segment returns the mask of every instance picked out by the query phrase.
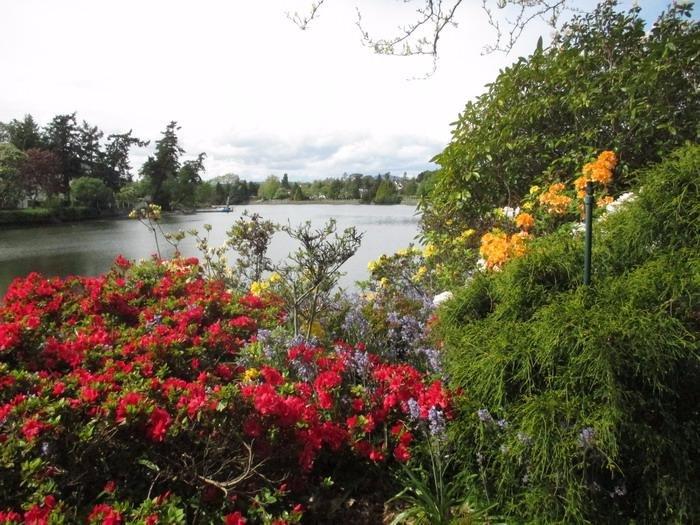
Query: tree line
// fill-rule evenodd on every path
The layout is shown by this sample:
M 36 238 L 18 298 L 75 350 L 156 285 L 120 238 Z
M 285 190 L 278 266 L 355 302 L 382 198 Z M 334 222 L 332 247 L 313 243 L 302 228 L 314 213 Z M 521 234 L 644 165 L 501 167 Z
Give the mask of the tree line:
M 368 203 L 389 204 L 401 202 L 402 198 L 421 196 L 429 185 L 431 172 L 423 172 L 415 178 L 391 176 L 390 172 L 374 176 L 357 173 L 310 182 L 290 182 L 286 172 L 281 178 L 271 174 L 261 183 L 245 180 L 234 174 L 223 175 L 208 181 L 203 181 L 205 153 L 199 153 L 194 159 L 183 160 L 185 154 L 178 137 L 179 126 L 176 121 L 169 122 L 154 145 L 153 152 L 140 168 L 138 177 L 134 177 L 129 159 L 132 148 L 146 148 L 151 142 L 134 136 L 132 131 L 107 135 L 97 127 L 84 120 L 79 122 L 76 113 L 57 115 L 42 128 L 31 115 L 5 123 L 0 122 L 0 209 L 15 209 L 19 207 L 49 207 L 82 206 L 99 209 L 116 208 L 130 208 L 142 202 L 153 202 L 166 210 L 181 209 L 190 210 L 200 206 L 240 204 L 252 200 L 354 200 Z

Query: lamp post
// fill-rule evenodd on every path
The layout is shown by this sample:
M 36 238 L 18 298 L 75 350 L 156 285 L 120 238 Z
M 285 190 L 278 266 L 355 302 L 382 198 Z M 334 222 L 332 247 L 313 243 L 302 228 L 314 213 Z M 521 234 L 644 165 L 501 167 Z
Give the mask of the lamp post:
M 593 183 L 589 180 L 586 184 L 586 194 L 584 198 L 585 212 L 585 236 L 584 259 L 584 266 L 583 285 L 590 285 L 591 281 L 591 265 L 592 243 L 592 215 L 594 199 L 593 196 Z

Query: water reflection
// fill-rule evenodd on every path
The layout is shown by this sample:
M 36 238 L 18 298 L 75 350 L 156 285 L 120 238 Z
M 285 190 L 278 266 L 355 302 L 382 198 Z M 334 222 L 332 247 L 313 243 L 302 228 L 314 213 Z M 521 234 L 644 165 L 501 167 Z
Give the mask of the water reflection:
M 108 269 L 117 253 L 135 259 L 148 257 L 156 251 L 153 238 L 149 231 L 135 220 L 119 219 L 29 228 L 7 228 L 0 231 L 0 295 L 4 293 L 13 278 L 35 271 L 48 275 L 96 275 Z M 247 209 L 275 222 L 295 225 L 308 220 L 318 227 L 331 218 L 337 219 L 339 230 L 354 225 L 364 234 L 362 245 L 355 256 L 343 267 L 347 274 L 341 281 L 341 286 L 350 287 L 355 281 L 367 278 L 367 262 L 384 253 L 390 253 L 415 241 L 418 227 L 418 216 L 414 207 L 402 205 L 390 206 L 352 205 L 257 205 L 236 207 L 232 213 L 207 213 L 167 216 L 163 222 L 163 230 L 168 231 L 199 229 L 208 222 L 213 227 L 210 237 L 211 245 L 224 243 L 226 229 Z M 276 234 L 270 250 L 271 259 L 278 261 L 296 247 L 284 234 Z M 184 256 L 198 255 L 192 239 L 188 239 L 180 245 Z M 161 241 L 161 252 L 172 256 L 172 249 Z

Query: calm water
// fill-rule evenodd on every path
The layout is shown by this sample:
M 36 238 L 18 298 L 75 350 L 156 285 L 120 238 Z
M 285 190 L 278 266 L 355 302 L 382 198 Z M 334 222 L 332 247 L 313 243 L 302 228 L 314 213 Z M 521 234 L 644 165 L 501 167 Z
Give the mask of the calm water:
M 0 298 L 13 278 L 35 271 L 48 275 L 96 275 L 108 269 L 117 254 L 121 254 L 130 259 L 145 258 L 156 252 L 152 234 L 136 220 L 118 219 L 39 227 L 0 229 Z M 210 235 L 211 245 L 221 244 L 225 239 L 225 232 L 246 208 L 280 224 L 290 222 L 294 225 L 308 220 L 318 227 L 332 217 L 337 220 L 339 230 L 354 225 L 364 236 L 360 250 L 342 267 L 346 274 L 341 280 L 341 286 L 350 287 L 355 281 L 367 278 L 367 262 L 376 258 L 383 253 L 391 253 L 415 241 L 418 227 L 418 216 L 413 206 L 404 205 L 384 206 L 360 205 L 310 205 L 264 205 L 236 206 L 231 213 L 202 213 L 184 216 L 171 216 L 164 218 L 163 228 L 166 232 L 196 228 L 203 233 L 202 225 L 209 223 L 213 227 Z M 296 247 L 284 234 L 277 233 L 270 246 L 270 257 L 277 262 Z M 197 250 L 189 238 L 181 244 L 181 250 L 185 256 L 198 256 Z M 161 241 L 162 254 L 171 254 L 170 246 Z

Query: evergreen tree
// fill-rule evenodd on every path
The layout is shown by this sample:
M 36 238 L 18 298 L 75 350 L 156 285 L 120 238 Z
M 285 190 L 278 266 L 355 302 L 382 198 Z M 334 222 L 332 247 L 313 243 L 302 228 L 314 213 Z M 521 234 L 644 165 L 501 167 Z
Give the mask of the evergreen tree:
M 180 168 L 180 156 L 184 151 L 178 144 L 177 132 L 180 128 L 175 121 L 171 121 L 162 133 L 162 138 L 156 142 L 155 156 L 150 156 L 142 168 L 142 174 L 149 184 L 152 202 L 159 205 L 164 209 L 170 209 L 170 204 L 172 197 L 171 193 L 176 176 Z
M 81 175 L 81 153 L 80 134 L 76 119 L 76 113 L 55 116 L 49 124 L 44 128 L 43 139 L 47 147 L 57 155 L 60 160 L 62 178 L 61 176 L 60 191 L 65 194 L 69 193 L 70 183 L 71 180 Z
M 6 141 L 12 144 L 20 150 L 25 151 L 32 148 L 36 148 L 41 146 L 41 136 L 39 128 L 31 115 L 27 114 L 22 121 L 15 119 L 6 124 L 0 124 L 2 141 Z
M 201 174 L 204 172 L 204 165 L 205 153 L 200 153 L 196 159 L 184 162 L 178 172 L 171 193 L 173 202 L 181 206 L 189 208 L 193 208 L 195 204 L 195 196 L 197 187 L 202 184 Z
M 112 134 L 107 137 L 108 141 L 106 145 L 104 158 L 106 170 L 102 178 L 108 186 L 115 190 L 132 181 L 131 168 L 129 160 L 129 154 L 132 147 L 146 147 L 150 142 L 132 136 L 132 129 L 129 132 L 121 134 Z
M 384 177 L 381 181 L 378 187 L 375 195 L 373 201 L 376 204 L 395 204 L 400 202 L 401 198 L 397 191 L 395 184 L 388 178 Z

